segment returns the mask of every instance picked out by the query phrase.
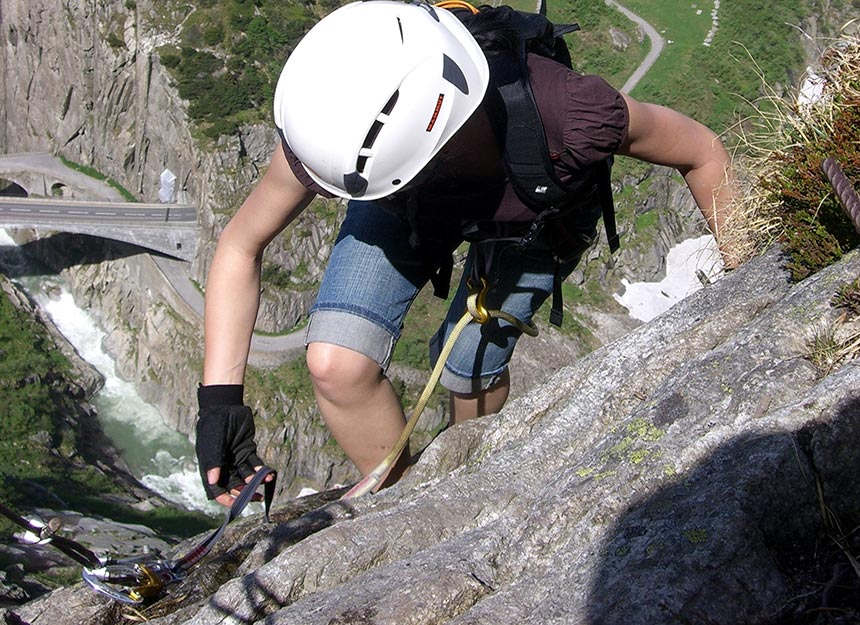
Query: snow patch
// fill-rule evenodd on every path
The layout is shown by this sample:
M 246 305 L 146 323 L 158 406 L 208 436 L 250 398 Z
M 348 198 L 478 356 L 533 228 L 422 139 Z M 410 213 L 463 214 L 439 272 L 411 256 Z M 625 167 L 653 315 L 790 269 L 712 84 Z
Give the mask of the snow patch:
M 624 294 L 613 294 L 614 299 L 627 309 L 631 317 L 646 322 L 656 317 L 684 298 L 702 288 L 703 284 L 699 276 L 699 271 L 711 282 L 719 278 L 723 268 L 722 261 L 716 241 L 712 235 L 704 235 L 694 239 L 689 239 L 675 246 L 669 251 L 666 261 L 666 277 L 658 282 L 649 282 L 629 283 L 626 279 L 621 281 L 625 288 Z

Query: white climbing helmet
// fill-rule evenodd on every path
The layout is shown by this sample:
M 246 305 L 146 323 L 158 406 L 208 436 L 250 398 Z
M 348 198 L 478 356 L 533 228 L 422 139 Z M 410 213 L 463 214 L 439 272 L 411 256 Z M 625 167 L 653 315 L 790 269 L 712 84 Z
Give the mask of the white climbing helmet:
M 291 150 L 296 154 L 311 177 L 326 190 L 345 198 L 378 199 L 398 190 L 414 177 L 470 117 L 482 100 L 489 81 L 488 62 L 474 38 L 452 12 L 423 3 L 392 0 L 367 0 L 343 6 L 324 18 L 307 33 L 289 57 L 280 76 L 274 97 L 274 117 Z

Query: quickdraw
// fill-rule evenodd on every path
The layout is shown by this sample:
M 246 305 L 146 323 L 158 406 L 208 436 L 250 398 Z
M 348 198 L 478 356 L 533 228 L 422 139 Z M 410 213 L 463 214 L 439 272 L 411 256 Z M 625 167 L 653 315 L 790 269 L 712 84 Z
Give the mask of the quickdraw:
M 126 605 L 139 605 L 160 595 L 165 587 L 184 579 L 191 568 L 206 556 L 232 520 L 238 517 L 252 499 L 258 487 L 264 485 L 264 508 L 265 520 L 269 523 L 269 510 L 274 494 L 276 472 L 268 467 L 262 467 L 242 490 L 226 513 L 222 525 L 182 557 L 174 560 L 160 557 L 159 553 L 119 559 L 100 557 L 76 541 L 57 535 L 60 525 L 56 518 L 47 523 L 37 517 L 24 518 L 0 503 L 0 513 L 26 530 L 19 537 L 26 543 L 43 545 L 50 544 L 83 566 L 82 578 L 95 592 Z M 264 482 L 268 475 L 272 475 L 272 480 Z

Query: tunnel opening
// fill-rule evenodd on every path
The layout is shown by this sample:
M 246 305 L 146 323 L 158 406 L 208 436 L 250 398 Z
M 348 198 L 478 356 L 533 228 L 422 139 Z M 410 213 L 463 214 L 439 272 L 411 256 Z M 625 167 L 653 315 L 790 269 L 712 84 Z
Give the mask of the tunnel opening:
M 24 198 L 28 197 L 28 192 L 18 184 L 13 181 L 0 177 L 0 196 L 7 197 L 20 197 Z

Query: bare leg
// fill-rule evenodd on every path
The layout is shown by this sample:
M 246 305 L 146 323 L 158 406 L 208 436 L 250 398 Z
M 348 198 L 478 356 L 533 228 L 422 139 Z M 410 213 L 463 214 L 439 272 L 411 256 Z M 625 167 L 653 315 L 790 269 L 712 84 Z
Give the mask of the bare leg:
M 312 342 L 308 346 L 307 361 L 320 411 L 327 426 L 341 448 L 364 476 L 371 472 L 392 450 L 404 429 L 405 419 L 399 399 L 377 363 L 360 353 L 333 344 Z M 398 480 L 408 465 L 410 455 L 408 444 L 397 462 L 383 482 L 384 487 Z
M 449 401 L 450 411 L 449 425 L 454 425 L 470 419 L 495 413 L 501 410 L 507 399 L 510 391 L 510 376 L 507 368 L 498 382 L 492 387 L 474 394 L 458 394 L 451 392 Z

